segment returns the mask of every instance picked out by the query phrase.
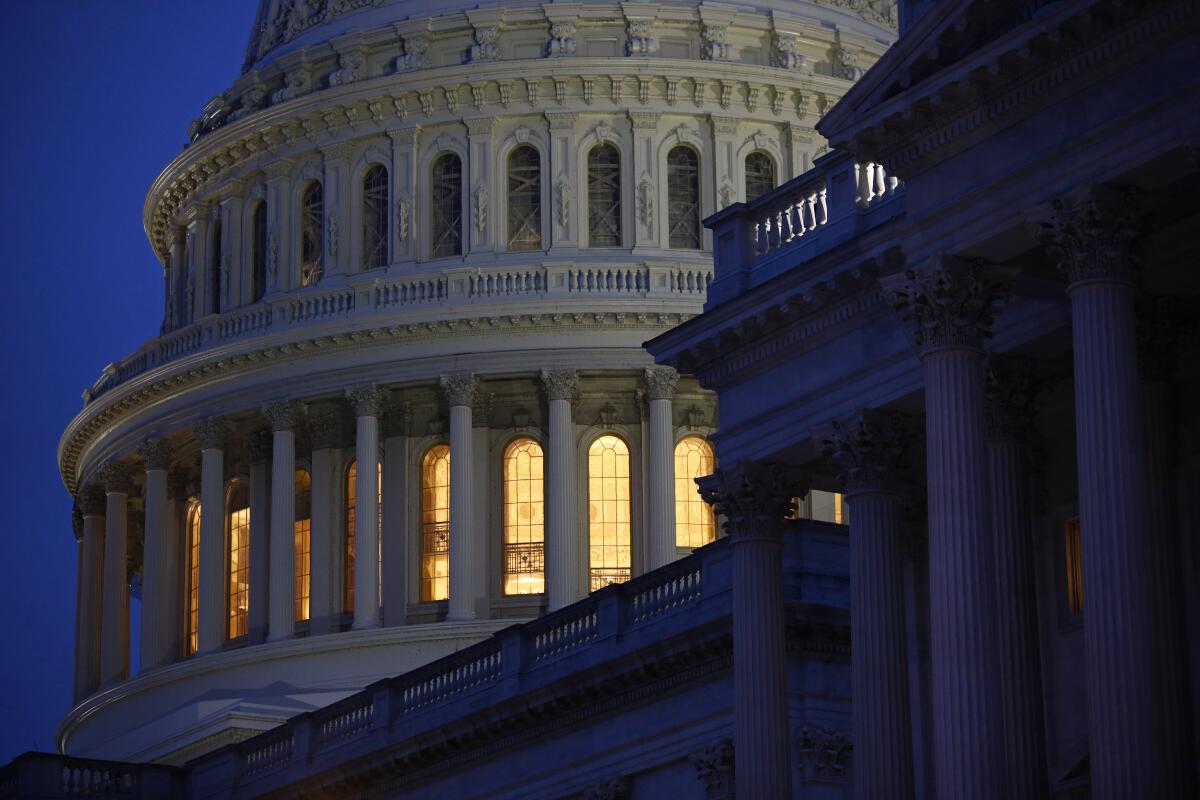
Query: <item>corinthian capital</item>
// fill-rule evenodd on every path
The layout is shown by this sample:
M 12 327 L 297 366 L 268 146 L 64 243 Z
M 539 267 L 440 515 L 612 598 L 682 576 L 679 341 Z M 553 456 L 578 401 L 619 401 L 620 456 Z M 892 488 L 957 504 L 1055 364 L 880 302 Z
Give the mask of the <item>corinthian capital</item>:
M 573 400 L 578 389 L 578 376 L 574 369 L 541 369 L 541 379 L 549 400 Z
M 474 406 L 478 387 L 476 378 L 473 374 L 465 373 L 466 374 L 442 375 L 439 379 L 439 384 L 449 406 Z
M 201 444 L 201 449 L 224 449 L 228 437 L 232 427 L 228 421 L 214 416 L 197 422 L 193 427 L 193 432 Z
M 268 421 L 273 431 L 294 431 L 300 422 L 302 410 L 299 405 L 287 400 L 281 400 L 262 405 L 261 412 Z
M 106 463 L 100 470 L 99 476 L 107 492 L 129 492 L 132 487 L 132 467 L 127 463 L 116 460 L 112 460 Z
M 385 392 L 374 384 L 348 388 L 345 395 L 354 409 L 356 416 L 380 416 L 385 400 Z
M 173 449 L 166 439 L 158 438 L 156 439 L 148 439 L 139 446 L 138 453 L 144 459 L 146 470 L 166 470 L 170 468 Z
M 1029 434 L 1036 411 L 1036 404 L 1042 386 L 1036 372 L 1033 360 L 1026 357 L 991 354 L 987 359 L 985 375 L 985 389 L 987 401 L 986 416 L 989 439 L 1024 441 Z
M 671 400 L 674 395 L 679 378 L 677 371 L 670 367 L 649 367 L 644 370 L 644 377 L 647 388 L 647 396 L 649 400 Z
M 832 422 L 829 426 L 814 433 L 814 444 L 841 469 L 841 477 L 849 495 L 867 492 L 894 492 L 898 490 L 899 476 L 905 466 L 910 434 L 902 416 L 898 413 L 875 410 L 862 410 L 845 419 Z
M 1032 210 L 1028 215 L 1027 230 L 1058 259 L 1058 267 L 1070 286 L 1082 281 L 1104 279 L 1132 282 L 1135 269 L 1135 245 L 1142 230 L 1141 215 L 1132 193 L 1102 184 L 1088 184 Z
M 106 500 L 103 487 L 95 483 L 90 483 L 83 487 L 77 495 L 76 500 L 78 506 L 84 516 L 103 516 L 106 509 Z
M 704 786 L 707 800 L 732 800 L 734 796 L 734 752 L 732 740 L 727 738 L 717 741 L 689 754 L 689 760 L 695 770 L 699 779 Z
M 800 470 L 785 465 L 742 460 L 730 467 L 723 468 L 711 475 L 696 479 L 703 500 L 714 507 L 714 511 L 725 518 L 727 533 L 734 539 L 771 538 L 781 530 L 785 518 L 792 509 L 794 498 L 807 492 L 807 480 Z
M 881 278 L 880 282 L 889 302 L 904 320 L 912 324 L 915 346 L 922 353 L 942 347 L 957 347 L 982 348 L 984 340 L 990 336 L 997 306 L 1006 293 L 999 283 L 985 275 L 983 262 L 970 261 L 945 254 L 938 254 L 921 267 Z

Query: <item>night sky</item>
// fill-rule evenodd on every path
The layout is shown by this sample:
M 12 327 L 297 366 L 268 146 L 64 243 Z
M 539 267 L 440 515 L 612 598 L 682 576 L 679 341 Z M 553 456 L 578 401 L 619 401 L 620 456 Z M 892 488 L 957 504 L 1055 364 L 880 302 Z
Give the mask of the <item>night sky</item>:
M 0 32 L 0 74 L 4 83 L 0 151 L 3 155 L 0 272 L 8 288 L 0 319 L 3 329 L 3 468 L 0 490 L 5 513 L 0 568 L 0 765 L 26 750 L 54 751 L 53 731 L 71 702 L 76 570 L 70 499 L 57 473 L 56 448 L 61 431 L 82 406 L 80 395 L 107 363 L 118 360 L 157 333 L 162 313 L 162 272 L 142 230 L 141 211 L 146 190 L 160 169 L 182 149 L 188 126 L 207 100 L 227 88 L 240 71 L 256 4 L 253 0 L 10 0 Z

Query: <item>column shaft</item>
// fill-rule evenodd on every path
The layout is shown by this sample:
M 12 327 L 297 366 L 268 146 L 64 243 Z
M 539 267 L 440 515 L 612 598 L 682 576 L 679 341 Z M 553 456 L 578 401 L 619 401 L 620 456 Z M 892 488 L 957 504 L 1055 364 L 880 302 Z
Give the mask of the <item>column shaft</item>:
M 672 401 L 668 398 L 649 399 L 649 432 L 647 493 L 650 569 L 661 567 L 676 559 L 675 523 Z
M 127 492 L 110 488 L 106 492 L 106 503 L 103 584 L 103 606 L 101 630 L 101 648 L 100 673 L 101 685 L 106 686 L 122 681 L 127 677 L 128 663 L 128 609 L 129 599 L 126 556 L 127 544 Z
M 167 557 L 167 538 L 169 534 L 169 516 L 171 504 L 168 500 L 168 475 L 165 467 L 146 469 L 144 544 L 141 620 L 140 671 L 163 665 L 171 660 L 171 605 L 167 596 L 174 584 Z
M 383 587 L 382 591 L 383 625 L 391 627 L 405 624 L 408 598 L 408 560 L 406 551 L 408 466 L 408 437 L 404 435 L 393 435 L 385 439 L 384 448 L 383 495 Z
M 486 618 L 490 616 L 488 571 L 489 539 L 489 523 L 492 519 L 488 505 L 492 493 L 487 489 L 491 485 L 488 471 L 492 461 L 490 453 L 490 430 L 486 425 L 486 420 L 478 419 L 484 414 L 476 414 L 473 418 L 474 426 L 472 430 L 474 463 L 471 465 L 474 491 L 470 502 L 472 506 L 472 524 L 471 537 L 472 561 L 471 586 L 472 608 L 476 609 L 476 614 Z M 502 573 L 502 566 L 498 571 Z
M 550 399 L 548 403 L 549 415 L 549 447 L 546 455 L 545 496 L 545 553 L 546 587 L 549 611 L 557 610 L 575 601 L 578 596 L 579 542 L 575 524 L 575 452 L 571 401 L 567 399 Z
M 472 410 L 471 405 L 451 405 L 450 410 L 450 530 L 449 552 L 450 590 L 448 620 L 468 620 L 475 619 L 473 573 L 474 544 L 472 540 L 473 469 Z
M 104 515 L 96 510 L 84 515 L 83 541 L 81 553 L 80 598 L 79 628 L 77 640 L 77 668 L 75 686 L 75 699 L 79 701 L 96 691 L 100 682 L 100 632 L 102 608 L 102 573 L 104 552 L 105 520 Z
M 268 641 L 277 641 L 290 638 L 295 634 L 295 492 L 294 488 L 295 454 L 294 433 L 290 430 L 274 430 L 271 469 L 270 563 Z
M 271 493 L 272 482 L 270 465 L 266 459 L 270 454 L 270 449 L 264 446 L 252 459 L 249 472 L 250 550 L 249 555 L 250 563 L 247 618 L 248 642 L 258 644 L 266 641 L 269 613 L 271 507 L 272 500 Z M 262 435 L 265 440 L 267 435 L 262 431 Z
M 378 535 L 379 513 L 378 492 L 379 457 L 378 448 L 379 425 L 377 414 L 358 414 L 356 425 L 356 465 L 355 568 L 355 588 L 354 629 L 379 627 L 379 552 Z
M 198 653 L 203 654 L 220 650 L 227 629 L 225 592 L 224 458 L 223 448 L 209 447 L 202 450 L 201 477 L 201 505 L 198 626 Z
M 333 620 L 341 614 L 341 596 L 334 588 L 341 583 L 333 580 L 342 560 L 338 551 L 341 541 L 333 508 L 337 466 L 335 449 L 323 447 L 312 451 L 311 462 L 312 492 L 310 632 L 313 636 L 333 632 Z

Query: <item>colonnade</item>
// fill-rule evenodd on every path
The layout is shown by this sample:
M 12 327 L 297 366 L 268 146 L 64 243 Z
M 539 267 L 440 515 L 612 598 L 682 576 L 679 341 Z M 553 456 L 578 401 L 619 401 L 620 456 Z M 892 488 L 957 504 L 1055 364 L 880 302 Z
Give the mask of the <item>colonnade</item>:
M 331 402 L 321 400 L 309 407 L 293 400 L 274 400 L 259 409 L 268 429 L 242 434 L 244 460 L 248 462 L 249 558 L 248 643 L 283 641 L 295 636 L 295 474 L 297 435 L 303 428 L 311 445 L 311 563 L 336 564 L 340 539 L 331 502 L 344 435 Z M 354 631 L 405 623 L 412 569 L 406 567 L 404 496 L 410 483 L 408 423 L 397 424 L 389 390 L 374 384 L 350 387 L 343 392 L 355 419 Z M 82 487 L 76 502 L 81 515 L 76 680 L 77 700 L 128 676 L 128 499 L 135 471 L 133 459 L 113 459 Z M 481 403 L 480 379 L 472 374 L 442 375 L 438 384 L 449 413 L 450 481 L 449 622 L 487 617 L 489 589 L 488 420 L 476 413 Z M 186 444 L 163 437 L 146 440 L 138 450 L 144 470 L 145 535 L 140 660 L 142 670 L 173 662 L 190 649 L 179 637 L 184 608 L 178 568 L 185 544 L 181 523 L 194 489 L 170 467 Z M 544 480 L 545 598 L 552 611 L 585 595 L 587 584 L 582 580 L 587 528 L 580 529 L 575 486 L 579 444 L 574 416 L 580 380 L 574 369 L 543 369 L 539 375 L 549 411 Z M 196 421 L 190 432 L 200 449 L 198 594 L 195 651 L 201 655 L 221 650 L 230 638 L 226 516 L 227 452 L 236 427 L 227 417 Z M 678 375 L 669 367 L 652 367 L 642 373 L 650 406 L 646 428 L 645 537 L 648 570 L 676 557 L 673 400 Z M 310 635 L 330 632 L 342 600 L 328 569 L 311 569 Z M 382 455 L 383 502 L 376 484 Z

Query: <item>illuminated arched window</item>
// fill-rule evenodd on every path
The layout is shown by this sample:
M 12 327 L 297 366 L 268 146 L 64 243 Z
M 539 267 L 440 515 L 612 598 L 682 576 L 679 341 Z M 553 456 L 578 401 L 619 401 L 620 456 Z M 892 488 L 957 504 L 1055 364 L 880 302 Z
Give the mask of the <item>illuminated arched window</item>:
M 684 144 L 671 149 L 667 155 L 668 230 L 670 248 L 699 249 L 701 245 L 701 227 L 699 157 L 694 149 Z
M 357 483 L 357 461 L 351 461 L 346 473 L 345 498 L 346 496 L 345 515 L 346 526 L 345 533 L 345 544 L 343 564 L 343 611 L 351 614 L 355 607 L 355 540 Z M 379 513 L 380 535 L 382 532 L 382 463 L 378 468 Z M 381 573 L 382 561 L 382 536 L 379 535 L 379 568 L 376 573 Z
M 447 599 L 449 595 L 450 479 L 450 449 L 446 444 L 432 446 L 423 457 L 421 467 L 421 552 L 420 597 L 423 602 Z
M 266 203 L 260 201 L 255 207 L 252 217 L 251 248 L 251 283 L 250 294 L 252 303 L 262 299 L 266 292 L 268 247 Z
M 706 440 L 698 436 L 687 436 L 676 445 L 674 456 L 675 506 L 676 528 L 676 547 L 693 548 L 703 546 L 716 538 L 716 526 L 715 517 L 710 506 L 702 500 L 694 479 L 712 474 L 715 466 L 712 447 Z
M 210 241 L 210 249 L 208 271 L 209 278 L 208 282 L 209 290 L 208 313 L 220 313 L 221 309 L 222 281 L 221 269 L 222 233 L 221 221 L 217 218 L 212 225 L 212 233 Z
M 592 148 L 588 155 L 588 245 L 592 247 L 619 247 L 622 243 L 621 182 L 620 154 L 614 146 L 603 143 Z
M 766 153 L 759 151 L 754 151 L 745 158 L 745 189 L 746 201 L 749 202 L 770 191 L 776 187 L 776 172 L 774 160 Z
M 389 238 L 389 199 L 388 172 L 386 168 L 380 165 L 375 165 L 368 170 L 363 179 L 362 196 L 362 270 L 368 270 L 384 267 L 388 264 Z
M 506 595 L 543 593 L 544 589 L 544 490 L 543 449 L 534 439 L 522 438 L 511 442 L 505 450 L 503 465 L 503 479 L 504 591 Z
M 187 514 L 185 550 L 186 568 L 185 577 L 186 583 L 185 606 L 185 632 L 184 641 L 185 655 L 194 654 L 198 648 L 199 565 L 200 532 L 201 528 L 201 507 L 199 502 L 192 502 Z
M 432 170 L 431 197 L 431 255 L 435 258 L 461 255 L 463 251 L 462 242 L 462 160 L 456 153 L 445 153 L 435 160 Z
M 542 247 L 541 224 L 541 174 L 540 155 L 533 146 L 523 145 L 514 149 L 508 159 L 508 251 L 536 250 Z
M 317 283 L 322 273 L 324 209 L 323 186 L 319 181 L 312 181 L 305 188 L 301 196 L 300 221 L 300 287 L 309 286 Z
M 616 435 L 601 435 L 590 445 L 588 457 L 589 561 L 589 576 L 590 592 L 611 584 L 628 580 L 631 573 L 630 453 L 627 443 Z
M 247 613 L 248 605 L 250 517 L 246 487 L 243 481 L 237 479 L 231 486 L 227 502 L 228 562 L 228 639 L 234 639 L 247 634 Z
M 310 618 L 311 575 L 311 476 L 305 469 L 296 469 L 294 475 L 295 510 L 294 519 L 294 537 L 295 555 L 294 559 L 295 579 L 295 606 L 294 619 L 299 622 Z

